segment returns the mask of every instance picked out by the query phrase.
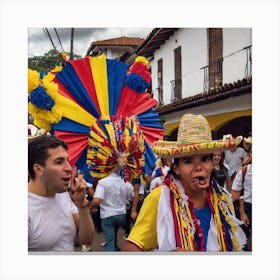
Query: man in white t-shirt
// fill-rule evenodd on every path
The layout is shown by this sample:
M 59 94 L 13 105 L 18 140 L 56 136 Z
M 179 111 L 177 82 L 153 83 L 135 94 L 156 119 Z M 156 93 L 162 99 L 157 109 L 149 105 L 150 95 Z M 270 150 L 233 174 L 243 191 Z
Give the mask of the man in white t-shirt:
M 74 244 L 76 237 L 81 244 L 91 245 L 93 240 L 94 231 L 94 227 L 88 206 L 88 202 L 85 196 L 86 186 L 86 182 L 81 174 L 75 179 L 76 167 L 72 173 L 72 168 L 68 161 L 67 144 L 54 136 L 44 135 L 31 141 L 28 146 L 28 170 L 29 174 L 28 193 L 28 251 L 52 251 L 56 252 L 60 251 L 65 252 L 70 251 L 74 251 Z M 69 184 L 71 186 L 72 192 L 71 197 L 68 191 Z
M 118 175 L 118 172 L 116 172 L 111 174 L 107 177 L 100 180 L 98 182 L 90 208 L 92 210 L 100 204 L 100 214 L 102 229 L 106 240 L 105 251 L 118 251 L 119 249 L 117 245 L 117 230 L 121 227 L 125 225 L 126 213 L 126 202 L 133 199 L 134 195 L 133 187 L 131 183 L 127 182 L 125 183 L 123 179 Z

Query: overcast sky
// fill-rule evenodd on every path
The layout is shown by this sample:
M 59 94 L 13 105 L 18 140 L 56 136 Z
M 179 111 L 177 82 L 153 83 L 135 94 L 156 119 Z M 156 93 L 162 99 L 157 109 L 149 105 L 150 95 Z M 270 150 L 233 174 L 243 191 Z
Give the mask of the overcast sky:
M 74 35 L 73 52 L 78 55 L 85 56 L 87 51 L 90 46 L 91 42 L 99 40 L 109 39 L 118 37 L 122 36 L 133 37 L 139 37 L 145 39 L 152 29 L 153 28 L 74 28 Z M 52 49 L 53 49 L 52 43 L 47 34 L 44 30 L 44 28 L 28 28 L 28 56 L 31 57 L 35 56 L 42 55 Z M 56 35 L 55 28 L 48 28 L 49 33 L 56 48 L 60 51 L 62 51 L 61 45 L 62 45 L 64 52 L 70 52 L 71 28 L 56 28 L 58 36 Z M 60 38 L 61 46 L 59 41 L 58 37 Z

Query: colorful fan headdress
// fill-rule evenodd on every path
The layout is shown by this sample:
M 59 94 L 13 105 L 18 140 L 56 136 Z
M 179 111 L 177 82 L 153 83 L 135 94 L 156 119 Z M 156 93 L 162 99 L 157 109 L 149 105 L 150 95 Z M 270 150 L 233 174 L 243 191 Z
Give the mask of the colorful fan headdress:
M 164 130 L 160 123 L 158 115 L 153 108 L 157 103 L 146 91 L 151 81 L 151 77 L 148 67 L 148 61 L 143 57 L 137 57 L 135 61 L 131 66 L 114 59 L 107 59 L 105 55 L 95 57 L 86 57 L 81 59 L 65 61 L 65 67 L 57 67 L 41 79 L 29 79 L 35 81 L 29 88 L 29 113 L 34 117 L 34 122 L 38 127 L 47 129 L 51 128 L 51 133 L 68 143 L 70 163 L 85 171 L 86 174 L 93 178 L 103 178 L 121 167 L 121 173 L 125 180 L 130 180 L 142 174 L 151 172 L 155 164 L 156 157 L 150 147 L 151 142 L 163 138 Z

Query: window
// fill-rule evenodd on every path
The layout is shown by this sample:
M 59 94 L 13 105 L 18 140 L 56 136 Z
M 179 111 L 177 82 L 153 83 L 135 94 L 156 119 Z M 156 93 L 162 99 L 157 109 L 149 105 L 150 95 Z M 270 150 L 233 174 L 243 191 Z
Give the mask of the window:
M 181 47 L 179 47 L 174 50 L 174 68 L 175 80 L 173 81 L 171 81 L 172 93 L 172 99 L 175 99 L 182 98 L 182 89 L 181 72 L 182 74 L 181 67 Z
M 151 96 L 152 97 L 153 97 L 152 88 L 152 81 L 151 79 L 150 84 L 147 89 L 147 94 L 148 92 Z M 151 71 L 152 73 L 151 66 L 149 70 L 149 71 L 151 75 Z
M 209 28 L 208 31 L 208 45 L 209 67 L 209 87 L 215 88 L 216 87 L 222 85 L 222 74 L 223 52 L 223 43 L 222 28 Z
M 163 63 L 162 59 L 159 59 L 158 62 L 158 76 L 157 74 L 158 78 L 158 100 L 159 104 L 163 104 Z

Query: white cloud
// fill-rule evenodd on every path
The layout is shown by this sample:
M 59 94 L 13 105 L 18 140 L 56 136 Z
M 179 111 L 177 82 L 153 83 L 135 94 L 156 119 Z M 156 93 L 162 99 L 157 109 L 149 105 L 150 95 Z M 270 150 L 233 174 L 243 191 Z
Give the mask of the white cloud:
M 153 28 L 74 28 L 74 40 L 73 45 L 74 53 L 79 55 L 84 56 L 93 41 L 115 38 L 120 36 L 135 37 L 146 38 L 152 29 Z M 43 27 L 41 28 L 29 28 L 28 33 L 28 49 L 29 57 L 35 56 L 42 55 L 47 52 L 51 49 L 53 49 L 52 43 Z M 71 32 L 71 28 L 56 28 L 56 30 L 61 42 L 61 46 L 59 41 L 54 28 L 48 28 L 49 33 L 56 48 L 61 52 L 63 46 L 64 51 L 69 52 L 70 50 Z

